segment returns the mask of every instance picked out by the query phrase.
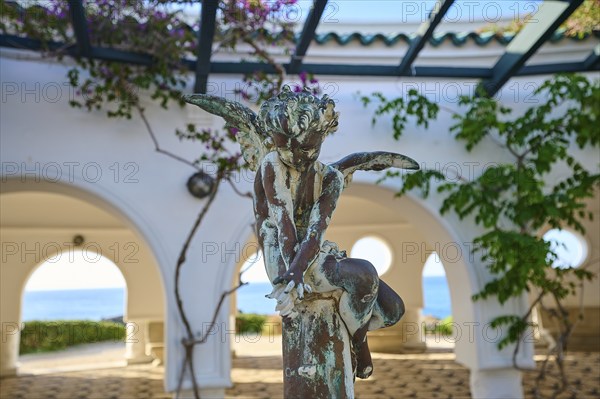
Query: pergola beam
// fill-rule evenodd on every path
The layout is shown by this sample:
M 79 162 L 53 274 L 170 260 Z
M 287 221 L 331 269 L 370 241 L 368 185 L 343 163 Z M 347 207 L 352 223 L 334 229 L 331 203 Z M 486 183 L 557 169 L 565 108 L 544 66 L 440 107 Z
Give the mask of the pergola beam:
M 590 70 L 594 69 L 598 69 L 600 66 L 600 44 L 598 44 L 589 56 L 584 61 L 584 65 L 590 69 Z
M 367 76 L 398 77 L 397 66 L 359 64 L 355 65 L 333 64 L 321 64 L 312 63 L 308 64 L 303 64 L 303 71 L 317 75 L 342 76 Z M 445 78 L 473 78 L 480 79 L 492 76 L 489 68 L 442 67 L 435 66 L 415 67 L 415 73 L 406 76 L 435 77 Z M 212 64 L 211 70 L 213 73 L 234 74 L 241 74 L 250 71 L 258 71 L 268 73 L 276 73 L 275 69 L 269 64 L 251 62 L 245 63 L 223 62 L 217 62 Z M 283 64 L 287 72 L 289 69 L 289 64 Z
M 399 69 L 399 75 L 406 76 L 409 72 L 413 63 L 417 58 L 419 53 L 430 39 L 432 36 L 436 27 L 440 23 L 447 12 L 454 2 L 454 0 L 438 0 L 435 5 L 429 16 L 429 20 L 422 23 L 417 31 L 417 35 L 411 42 L 410 46 L 402 60 Z
M 397 66 L 371 65 L 312 64 L 303 64 L 303 70 L 319 75 L 342 76 L 365 76 L 398 77 Z M 494 70 L 490 68 L 466 67 L 417 66 L 403 76 L 410 76 L 428 78 L 457 78 L 492 79 Z M 527 76 L 552 74 L 562 72 L 583 72 L 600 70 L 598 59 L 599 47 L 585 61 L 575 62 L 532 65 L 523 66 L 514 76 Z M 56 42 L 48 42 L 44 45 L 38 40 L 9 35 L 0 35 L 0 47 L 34 50 L 46 49 L 55 51 L 60 50 L 71 56 L 78 56 L 78 49 L 74 47 L 67 47 L 64 43 Z M 137 65 L 150 65 L 155 61 L 152 56 L 110 48 L 92 46 L 90 50 L 91 58 L 108 61 L 127 63 Z M 210 69 L 211 73 L 230 74 L 243 74 L 258 71 L 269 73 L 277 73 L 270 64 L 254 62 L 210 62 Z M 180 61 L 190 70 L 194 71 L 198 68 L 195 60 L 184 59 Z M 284 64 L 284 68 L 289 71 L 289 64 Z
M 36 51 L 47 50 L 64 52 L 70 56 L 77 57 L 80 51 L 74 46 L 68 46 L 64 43 L 51 41 L 43 44 L 40 40 L 10 35 L 1 34 L 0 37 L 0 47 L 12 48 L 22 50 L 29 50 Z M 92 46 L 90 49 L 90 58 L 106 61 L 111 61 L 131 64 L 136 65 L 150 65 L 154 62 L 154 58 L 150 55 L 103 47 L 98 47 Z M 184 62 L 188 64 L 189 60 Z
M 296 74 L 300 72 L 300 68 L 309 46 L 314 38 L 316 29 L 320 21 L 322 15 L 327 4 L 327 0 L 314 0 L 313 4 L 305 21 L 302 32 L 294 53 L 292 56 L 289 64 L 288 73 L 292 74 Z
M 505 53 L 502 55 L 493 68 L 493 74 L 492 78 L 482 81 L 479 86 L 480 90 L 490 97 L 496 94 L 509 79 L 517 74 L 525 64 L 535 53 L 552 35 L 567 18 L 582 4 L 583 0 L 546 0 L 541 4 L 537 13 L 533 15 L 532 19 L 527 22 L 523 28 L 511 42 L 507 47 Z
M 74 33 L 77 43 L 77 47 L 79 55 L 85 57 L 91 56 L 91 47 L 88 30 L 87 20 L 85 10 L 82 3 L 82 0 L 72 0 L 68 2 L 69 4 L 69 11 Z
M 199 30 L 197 60 L 195 70 L 196 75 L 195 79 L 194 92 L 199 93 L 206 93 L 207 87 L 208 76 L 211 70 L 211 64 L 212 46 L 215 32 L 217 4 L 217 0 L 206 0 L 202 1 L 200 28 Z
M 584 62 L 567 62 L 569 63 L 529 65 L 523 67 L 517 72 L 515 76 L 526 76 L 545 75 L 561 73 L 569 73 L 588 72 L 600 70 L 600 65 L 588 65 Z

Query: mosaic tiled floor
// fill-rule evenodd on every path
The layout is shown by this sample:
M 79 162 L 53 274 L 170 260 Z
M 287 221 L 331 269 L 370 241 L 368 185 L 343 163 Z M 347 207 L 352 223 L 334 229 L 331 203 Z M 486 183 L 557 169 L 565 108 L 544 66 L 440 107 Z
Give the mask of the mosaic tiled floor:
M 133 366 L 64 372 L 38 375 L 23 375 L 0 380 L 0 398 L 23 399 L 52 398 L 61 399 L 90 398 L 106 399 L 113 398 L 172 398 L 163 391 L 162 368 L 148 365 Z M 371 379 L 356 382 L 356 398 L 470 398 L 468 370 L 454 362 L 454 355 L 450 353 L 428 353 L 416 355 L 398 355 L 374 354 L 375 373 Z M 279 356 L 241 356 L 234 359 L 232 374 L 234 386 L 226 391 L 227 398 L 280 398 L 282 393 L 281 360 Z M 600 398 L 600 353 L 571 353 L 566 358 L 575 390 L 563 393 L 559 398 Z M 535 374 L 531 372 L 525 374 L 524 379 L 526 397 L 531 398 Z M 555 381 L 546 381 L 544 391 L 552 387 Z

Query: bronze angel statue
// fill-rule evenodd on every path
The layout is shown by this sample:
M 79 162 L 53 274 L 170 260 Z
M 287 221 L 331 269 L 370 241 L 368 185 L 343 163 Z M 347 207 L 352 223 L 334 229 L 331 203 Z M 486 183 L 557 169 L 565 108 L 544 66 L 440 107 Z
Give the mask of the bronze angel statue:
M 416 170 L 420 166 L 412 159 L 403 155 L 387 152 L 354 153 L 332 164 L 325 164 L 318 161 L 321 146 L 327 135 L 337 130 L 339 114 L 334 110 L 336 103 L 326 95 L 320 98 L 306 91 L 297 93 L 285 86 L 280 94 L 264 102 L 260 108 L 258 115 L 244 105 L 214 96 L 201 94 L 185 95 L 185 101 L 223 118 L 227 127 L 238 128 L 238 139 L 244 159 L 256 174 L 254 184 L 254 206 L 256 235 L 265 258 L 266 270 L 274 288 L 269 297 L 277 299 L 277 309 L 283 317 L 296 317 L 295 305 L 304 298 L 304 293 L 321 293 L 340 290 L 339 313 L 352 339 L 352 350 L 355 356 L 355 376 L 368 379 L 373 369 L 366 337 L 366 332 L 395 324 L 404 313 L 404 302 L 387 284 L 380 280 L 373 265 L 366 260 L 349 258 L 333 242 L 325 241 L 324 237 L 343 189 L 350 183 L 353 173 L 358 170 L 383 170 L 391 167 Z

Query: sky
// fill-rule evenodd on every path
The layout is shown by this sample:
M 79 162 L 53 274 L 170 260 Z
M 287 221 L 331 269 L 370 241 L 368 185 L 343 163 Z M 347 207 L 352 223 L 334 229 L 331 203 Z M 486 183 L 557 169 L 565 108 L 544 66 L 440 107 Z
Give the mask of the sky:
M 125 279 L 116 265 L 106 258 L 91 252 L 82 253 L 82 251 L 76 250 L 71 251 L 67 251 L 44 263 L 33 272 L 26 285 L 25 291 L 67 290 L 80 289 L 119 288 L 125 287 Z
M 425 263 L 423 271 L 423 276 L 431 277 L 434 276 L 446 276 L 445 270 L 441 261 L 437 253 L 433 251 L 428 257 Z
M 583 238 L 567 230 L 551 229 L 543 235 L 544 240 L 551 243 L 551 249 L 556 253 L 557 258 L 553 263 L 553 267 L 562 268 L 570 266 L 577 267 L 581 265 L 587 256 L 587 251 L 586 244 Z
M 323 31 L 335 31 L 336 24 L 358 23 L 362 22 L 399 23 L 398 32 L 402 31 L 402 23 L 419 23 L 427 20 L 430 12 L 436 4 L 436 0 L 329 0 L 323 13 L 318 30 Z M 535 14 L 542 0 L 456 0 L 447 12 L 444 22 L 459 23 L 473 22 L 481 25 L 518 18 L 528 14 Z M 296 4 L 285 6 L 278 17 L 298 24 L 299 29 L 303 24 L 312 4 L 313 0 L 299 0 Z M 187 19 L 195 22 L 201 10 L 201 4 L 171 6 L 184 10 Z M 268 3 L 274 0 L 262 0 Z
M 242 281 L 251 283 L 256 282 L 269 282 L 265 269 L 264 261 L 261 252 L 257 255 L 251 256 L 243 265 L 241 270 L 245 271 L 242 276 Z
M 321 23 L 333 25 L 337 23 L 368 22 L 376 20 L 382 22 L 422 22 L 428 18 L 430 12 L 436 4 L 436 0 L 371 0 L 367 1 L 361 0 L 329 0 L 322 17 Z M 458 0 L 449 8 L 444 21 L 451 22 L 472 22 L 481 21 L 492 22 L 502 19 L 510 19 L 520 15 L 537 12 L 541 0 Z M 301 0 L 297 3 L 305 15 L 309 8 L 313 1 Z

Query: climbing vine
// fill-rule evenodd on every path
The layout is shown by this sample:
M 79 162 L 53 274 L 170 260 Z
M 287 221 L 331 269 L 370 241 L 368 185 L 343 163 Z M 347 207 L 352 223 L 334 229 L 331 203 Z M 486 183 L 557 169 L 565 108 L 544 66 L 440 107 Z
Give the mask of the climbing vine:
M 473 299 L 477 300 L 494 297 L 502 303 L 528 292 L 533 299 L 526 315 L 504 315 L 493 320 L 492 327 L 506 326 L 508 332 L 499 342 L 499 348 L 515 343 L 514 364 L 520 342 L 528 329 L 535 327 L 530 314 L 536 306 L 547 306 L 560 324 L 560 335 L 550 352 L 562 371 L 563 351 L 576 322 L 571 319 L 564 302 L 568 296 L 577 294 L 584 281 L 595 277 L 589 270 L 574 267 L 552 268 L 557 255 L 552 243 L 540 236 L 544 229 L 569 227 L 584 234 L 583 220 L 594 217 L 587 209 L 585 201 L 598 193 L 600 175 L 597 168 L 589 170 L 578 160 L 575 149 L 596 149 L 600 143 L 598 128 L 600 121 L 600 83 L 578 75 L 558 75 L 539 86 L 535 94 L 544 100 L 522 113 L 505 106 L 495 99 L 484 96 L 462 96 L 458 104 L 462 109 L 453 112 L 454 124 L 449 131 L 468 152 L 477 152 L 483 142 L 494 142 L 499 150 L 510 156 L 511 161 L 494 164 L 479 175 L 468 179 L 464 177 L 446 179 L 440 171 L 425 169 L 410 174 L 388 173 L 385 178 L 395 178 L 401 181 L 399 196 L 416 189 L 426 198 L 433 190 L 443 198 L 440 214 L 453 212 L 462 220 L 474 221 L 485 232 L 474 239 L 475 252 L 494 276 Z M 395 139 L 401 139 L 408 117 L 416 117 L 416 124 L 425 126 L 439 115 L 440 107 L 412 89 L 407 98 L 388 99 L 380 93 L 361 97 L 364 105 L 375 104 L 374 123 L 385 114 L 391 116 Z M 557 394 L 569 388 L 564 371 L 555 387 Z M 548 375 L 545 361 L 539 379 Z

